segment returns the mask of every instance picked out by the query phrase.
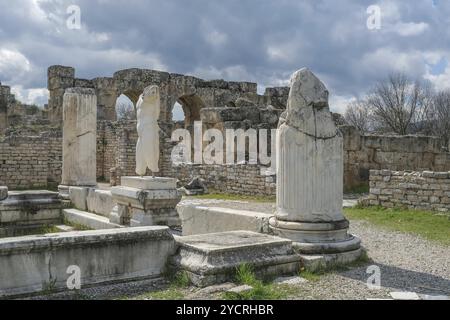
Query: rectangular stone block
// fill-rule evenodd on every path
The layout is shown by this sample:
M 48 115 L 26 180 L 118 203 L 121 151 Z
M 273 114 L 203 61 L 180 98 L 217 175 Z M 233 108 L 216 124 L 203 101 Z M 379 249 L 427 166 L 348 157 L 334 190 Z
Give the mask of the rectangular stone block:
M 244 230 L 262 233 L 270 233 L 269 220 L 273 215 L 264 213 L 230 209 L 226 208 L 193 206 L 191 205 L 179 205 L 177 208 L 179 214 L 182 221 L 183 231 L 184 236 L 222 232 Z
M 177 180 L 173 178 L 154 177 L 140 177 L 137 176 L 133 177 L 121 177 L 121 185 L 125 187 L 147 190 L 167 190 L 176 189 L 177 185 Z
M 72 204 L 76 209 L 83 210 L 83 211 L 87 210 L 87 197 L 89 192 L 89 188 L 81 187 L 69 187 L 69 197 Z
M 0 239 L 0 297 L 28 294 L 48 290 L 67 290 L 68 271 L 70 266 L 75 266 L 81 273 L 81 287 L 111 282 L 127 281 L 150 278 L 160 277 L 164 271 L 168 259 L 174 252 L 174 240 L 167 227 L 144 227 L 138 228 L 76 232 L 72 232 L 40 236 Z

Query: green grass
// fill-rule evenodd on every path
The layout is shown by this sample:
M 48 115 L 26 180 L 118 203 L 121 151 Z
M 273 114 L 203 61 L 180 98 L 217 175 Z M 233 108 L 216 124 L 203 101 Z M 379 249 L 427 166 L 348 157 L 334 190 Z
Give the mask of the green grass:
M 253 289 L 239 294 L 235 293 L 231 293 L 227 292 L 223 294 L 223 299 L 228 300 L 278 300 L 286 298 L 290 292 L 289 288 L 286 286 L 280 286 L 269 283 L 264 282 L 256 278 L 252 268 L 247 264 L 242 264 L 236 271 L 236 282 L 241 285 L 250 285 Z
M 185 293 L 182 291 L 190 286 L 190 280 L 188 274 L 185 272 L 179 272 L 174 274 L 166 274 L 166 277 L 169 279 L 170 283 L 167 289 L 163 290 L 155 291 L 146 293 L 133 298 L 139 300 L 181 300 L 185 298 Z
M 364 194 L 369 193 L 370 188 L 368 184 L 360 184 L 362 185 L 351 187 L 353 188 L 346 188 L 344 193 L 353 194 Z
M 55 226 L 51 225 L 45 225 L 43 226 L 36 227 L 30 228 L 18 228 L 11 231 L 4 235 L 0 235 L 0 238 L 27 236 L 36 235 L 40 235 L 56 233 L 62 232 Z
M 387 209 L 379 207 L 374 207 L 362 208 L 359 207 L 345 210 L 346 217 L 353 220 L 365 220 L 387 229 L 412 234 L 417 235 L 429 240 L 438 242 L 445 245 L 450 245 L 450 214 L 441 214 L 429 211 L 425 211 L 398 209 Z
M 147 293 L 136 298 L 138 300 L 149 300 L 147 299 L 154 300 L 182 300 L 185 298 L 185 294 L 178 289 L 178 288 L 171 287 L 165 290 Z
M 229 194 L 219 193 L 213 192 L 215 193 L 210 193 L 205 195 L 193 196 L 193 198 L 204 199 L 216 199 L 220 200 L 237 201 L 244 201 L 265 202 L 275 202 L 277 197 L 273 196 L 251 196 L 239 195 Z
M 93 230 L 93 229 L 81 224 L 71 222 L 66 219 L 64 219 L 63 222 L 64 225 L 74 228 L 74 231 L 88 231 Z

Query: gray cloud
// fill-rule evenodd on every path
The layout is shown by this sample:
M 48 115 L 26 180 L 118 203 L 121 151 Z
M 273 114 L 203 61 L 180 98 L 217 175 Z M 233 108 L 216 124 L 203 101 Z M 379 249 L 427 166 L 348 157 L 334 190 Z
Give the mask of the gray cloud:
M 450 68 L 429 72 L 442 59 L 450 60 L 450 5 L 449 1 L 423 0 L 368 1 L 352 0 L 333 1 L 265 0 L 229 0 L 225 1 L 177 0 L 20 0 L 14 1 L 0 0 L 0 81 L 14 86 L 30 99 L 38 99 L 38 88 L 46 88 L 46 68 L 54 63 L 77 67 L 77 76 L 87 78 L 110 75 L 118 69 L 133 67 L 164 69 L 171 72 L 186 73 L 208 78 L 255 81 L 262 86 L 284 85 L 293 71 L 307 65 L 322 78 L 330 88 L 335 109 L 342 111 L 348 99 L 364 94 L 375 82 L 392 71 L 405 71 L 412 76 L 427 78 L 441 88 L 450 81 Z M 82 13 L 82 30 L 70 30 L 65 27 L 66 9 L 69 4 L 79 5 Z M 373 4 L 381 6 L 382 28 L 378 30 L 367 30 L 367 7 Z

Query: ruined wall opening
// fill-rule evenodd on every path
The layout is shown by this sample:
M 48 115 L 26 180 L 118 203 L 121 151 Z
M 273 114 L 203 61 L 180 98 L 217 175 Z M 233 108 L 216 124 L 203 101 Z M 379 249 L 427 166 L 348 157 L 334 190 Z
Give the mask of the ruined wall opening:
M 178 98 L 172 109 L 172 121 L 178 122 L 183 120 L 180 116 L 181 115 L 180 110 L 180 106 L 184 117 L 184 128 L 190 131 L 193 131 L 194 121 L 200 121 L 200 110 L 206 106 L 203 101 L 199 96 L 195 95 L 187 95 Z
M 136 106 L 133 102 L 127 95 L 123 94 L 117 98 L 116 103 L 116 108 L 117 120 L 136 120 Z

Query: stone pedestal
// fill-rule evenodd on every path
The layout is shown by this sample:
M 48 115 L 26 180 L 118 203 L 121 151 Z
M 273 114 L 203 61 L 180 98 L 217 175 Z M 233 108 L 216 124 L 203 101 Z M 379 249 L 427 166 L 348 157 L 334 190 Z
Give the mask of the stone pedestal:
M 113 198 L 117 205 L 113 210 L 110 216 L 111 222 L 124 225 L 128 225 L 132 227 L 141 226 L 166 225 L 170 227 L 180 226 L 181 222 L 176 207 L 181 200 L 181 196 L 176 187 L 176 179 L 171 178 L 149 177 L 121 177 L 122 186 L 112 187 L 111 193 Z
M 281 119 L 277 136 L 277 209 L 275 217 L 271 219 L 270 224 L 275 234 L 281 237 L 290 239 L 294 242 L 294 246 L 300 253 L 310 255 L 332 255 L 347 252 L 353 252 L 352 257 L 356 259 L 361 254 L 360 241 L 357 237 L 348 234 L 349 223 L 342 214 L 343 192 L 343 139 L 335 125 L 328 107 L 328 91 L 320 80 L 307 69 L 302 69 L 294 74 L 291 80 L 291 88 L 287 111 Z
M 96 187 L 96 155 L 97 105 L 97 101 L 94 89 L 78 88 L 70 88 L 65 91 L 63 102 L 63 154 L 62 177 L 61 185 L 59 187 L 60 194 L 63 199 L 69 199 L 69 186 L 86 187 Z

